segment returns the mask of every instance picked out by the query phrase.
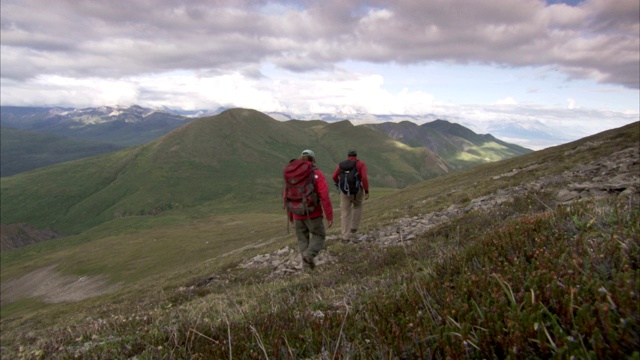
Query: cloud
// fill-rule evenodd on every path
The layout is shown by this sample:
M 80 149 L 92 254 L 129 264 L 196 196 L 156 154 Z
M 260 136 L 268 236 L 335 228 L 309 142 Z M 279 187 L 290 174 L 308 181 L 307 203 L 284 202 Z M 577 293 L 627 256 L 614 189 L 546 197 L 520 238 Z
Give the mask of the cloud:
M 13 80 L 3 79 L 1 96 L 7 104 L 18 106 L 69 106 L 73 107 L 113 105 L 134 105 L 139 99 L 139 89 L 136 83 L 131 81 L 96 78 L 83 78 L 79 79 L 54 75 L 41 75 L 26 82 L 17 82 Z M 33 103 L 33 98 L 37 99 L 38 103 Z
M 507 66 L 555 66 L 572 77 L 583 78 L 635 88 L 639 87 L 639 2 L 635 0 L 588 0 L 577 6 L 558 4 L 547 6 L 541 0 L 431 0 L 366 1 L 344 0 L 308 1 L 300 3 L 287 1 L 135 1 L 114 3 L 102 1 L 3 0 L 1 4 L 2 30 L 2 77 L 12 79 L 36 78 L 41 75 L 111 78 L 155 74 L 177 70 L 236 72 L 238 67 L 251 67 L 267 62 L 295 72 L 330 70 L 338 63 L 349 60 L 374 62 L 421 63 L 436 61 L 496 64 Z
M 508 97 L 497 101 L 495 104 L 498 105 L 515 105 L 517 104 L 516 100 L 511 97 Z

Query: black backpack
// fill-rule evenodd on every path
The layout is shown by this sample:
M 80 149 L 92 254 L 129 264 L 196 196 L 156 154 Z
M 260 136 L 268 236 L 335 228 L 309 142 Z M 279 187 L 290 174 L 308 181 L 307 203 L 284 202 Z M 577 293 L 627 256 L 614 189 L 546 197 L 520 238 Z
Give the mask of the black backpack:
M 356 165 L 359 160 L 352 160 L 348 159 L 339 163 L 339 178 L 338 187 L 344 194 L 353 195 L 357 194 L 360 188 L 360 177 Z

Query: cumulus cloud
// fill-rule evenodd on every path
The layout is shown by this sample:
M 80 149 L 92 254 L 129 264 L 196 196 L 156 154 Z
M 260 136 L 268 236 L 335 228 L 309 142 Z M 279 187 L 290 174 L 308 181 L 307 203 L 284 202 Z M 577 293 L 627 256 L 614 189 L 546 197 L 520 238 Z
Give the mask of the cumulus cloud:
M 636 0 L 588 0 L 575 7 L 562 4 L 547 5 L 541 0 L 435 0 L 362 1 L 346 0 L 309 1 L 300 3 L 288 1 L 139 1 L 117 2 L 93 1 L 3 0 L 1 4 L 2 30 L 2 77 L 13 79 L 35 78 L 40 75 L 55 75 L 79 77 L 122 77 L 179 70 L 214 70 L 234 73 L 237 67 L 266 62 L 297 72 L 303 72 L 332 69 L 335 64 L 347 60 L 378 62 L 421 63 L 433 61 L 449 61 L 463 63 L 495 63 L 507 66 L 530 66 L 553 65 L 570 76 L 639 88 L 639 20 L 640 3 Z

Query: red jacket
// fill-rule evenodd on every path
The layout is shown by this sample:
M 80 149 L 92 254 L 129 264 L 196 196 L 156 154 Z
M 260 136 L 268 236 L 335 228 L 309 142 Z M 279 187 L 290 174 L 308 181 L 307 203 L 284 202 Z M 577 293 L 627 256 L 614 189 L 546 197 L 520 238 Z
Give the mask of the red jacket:
M 308 218 L 312 219 L 315 218 L 322 217 L 323 211 L 327 221 L 333 221 L 333 211 L 330 196 L 329 188 L 324 175 L 321 170 L 314 168 L 314 175 L 315 177 L 314 186 L 319 196 L 320 202 L 319 206 L 316 206 L 314 210 L 310 213 L 308 217 L 305 215 L 298 215 L 288 212 L 289 219 L 303 220 Z M 286 200 L 286 194 L 283 192 L 283 199 Z
M 363 161 L 359 160 L 355 157 L 348 157 L 348 159 L 354 161 L 358 160 L 356 164 L 356 169 L 360 176 L 361 183 L 365 193 L 369 193 L 369 188 L 367 172 L 366 164 Z M 339 179 L 340 168 L 338 164 L 332 176 L 334 183 L 338 185 Z

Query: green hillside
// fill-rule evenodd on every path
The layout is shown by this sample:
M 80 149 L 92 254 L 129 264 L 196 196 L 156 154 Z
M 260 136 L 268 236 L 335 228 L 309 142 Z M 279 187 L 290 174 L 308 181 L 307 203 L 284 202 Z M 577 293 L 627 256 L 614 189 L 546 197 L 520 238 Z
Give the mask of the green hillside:
M 523 155 L 532 151 L 517 145 L 504 142 L 490 135 L 477 134 L 461 125 L 442 120 L 437 120 L 432 122 L 419 125 L 409 122 L 373 124 L 362 125 L 381 132 L 412 147 L 424 147 L 432 151 L 440 157 L 454 169 L 459 170 L 467 169 L 483 164 Z
M 418 217 L 432 221 L 429 230 L 391 245 L 367 241 L 346 245 L 331 239 L 322 253 L 328 259 L 313 272 L 291 271 L 275 274 L 281 258 L 269 257 L 297 244 L 293 234 L 287 233 L 284 214 L 271 208 L 267 197 L 263 209 L 229 208 L 222 212 L 211 203 L 144 216 L 117 217 L 76 235 L 0 253 L 1 313 L 0 353 L 3 359 L 133 358 L 216 359 L 284 358 L 288 359 L 549 358 L 639 358 L 638 274 L 640 261 L 640 195 L 631 183 L 619 188 L 614 180 L 639 176 L 640 124 L 636 123 L 568 144 L 442 176 L 395 190 L 375 188 L 366 204 L 360 231 L 379 235 Z M 171 151 L 191 149 L 186 138 L 200 138 L 186 126 L 151 146 L 84 161 L 61 164 L 57 174 L 88 171 L 94 164 L 106 169 L 92 172 L 87 184 L 105 176 L 107 185 L 127 175 L 129 163 L 164 159 L 171 169 Z M 242 110 L 215 119 L 233 124 L 250 124 L 264 135 L 272 125 L 282 132 L 306 137 L 289 149 L 320 138 L 330 142 L 333 132 L 319 123 L 290 122 L 283 128 L 255 117 L 236 117 Z M 585 188 L 596 170 L 604 189 L 567 204 L 558 198 L 561 190 Z M 486 203 L 488 197 L 513 196 L 490 207 L 464 211 L 469 205 Z M 246 157 L 256 150 L 234 137 L 240 144 L 233 149 Z M 205 145 L 221 152 L 233 143 Z M 247 266 L 249 260 L 266 259 L 264 266 Z M 196 128 L 210 138 L 219 130 Z M 355 131 L 343 123 L 337 123 L 342 132 Z M 337 235 L 338 220 L 328 235 Z M 276 142 L 279 134 L 262 140 Z M 226 138 L 238 135 L 227 128 Z
M 315 150 L 318 161 L 317 165 L 329 178 L 337 163 L 344 158 L 349 148 L 359 148 L 360 158 L 370 163 L 371 186 L 398 188 L 447 173 L 448 167 L 428 150 L 411 148 L 372 130 L 356 128 L 347 122 L 335 124 L 301 121 L 279 122 L 255 110 L 233 109 L 215 116 L 193 121 L 154 141 L 144 145 L 101 156 L 66 163 L 1 179 L 2 224 L 27 223 L 39 228 L 51 228 L 66 233 L 77 233 L 102 223 L 123 217 L 156 215 L 166 211 L 203 206 L 224 209 L 258 203 L 275 210 L 279 210 L 282 187 L 282 170 L 287 162 L 307 147 Z
M 291 125 L 297 126 L 301 129 L 311 130 L 314 138 L 308 140 L 321 151 L 316 151 L 316 155 L 324 153 L 330 154 L 330 161 L 326 162 L 324 158 L 317 159 L 321 169 L 328 169 L 328 177 L 334 171 L 338 162 L 346 158 L 348 149 L 354 148 L 358 150 L 359 158 L 366 161 L 371 182 L 373 186 L 400 188 L 431 178 L 445 174 L 450 171 L 449 166 L 435 154 L 424 148 L 412 148 L 392 139 L 385 135 L 367 128 L 353 125 L 348 121 L 327 124 L 321 121 L 290 121 Z
M 122 149 L 123 146 L 87 140 L 75 139 L 32 131 L 20 130 L 3 127 L 0 131 L 0 176 L 8 176 L 34 169 L 72 160 L 89 157 Z

